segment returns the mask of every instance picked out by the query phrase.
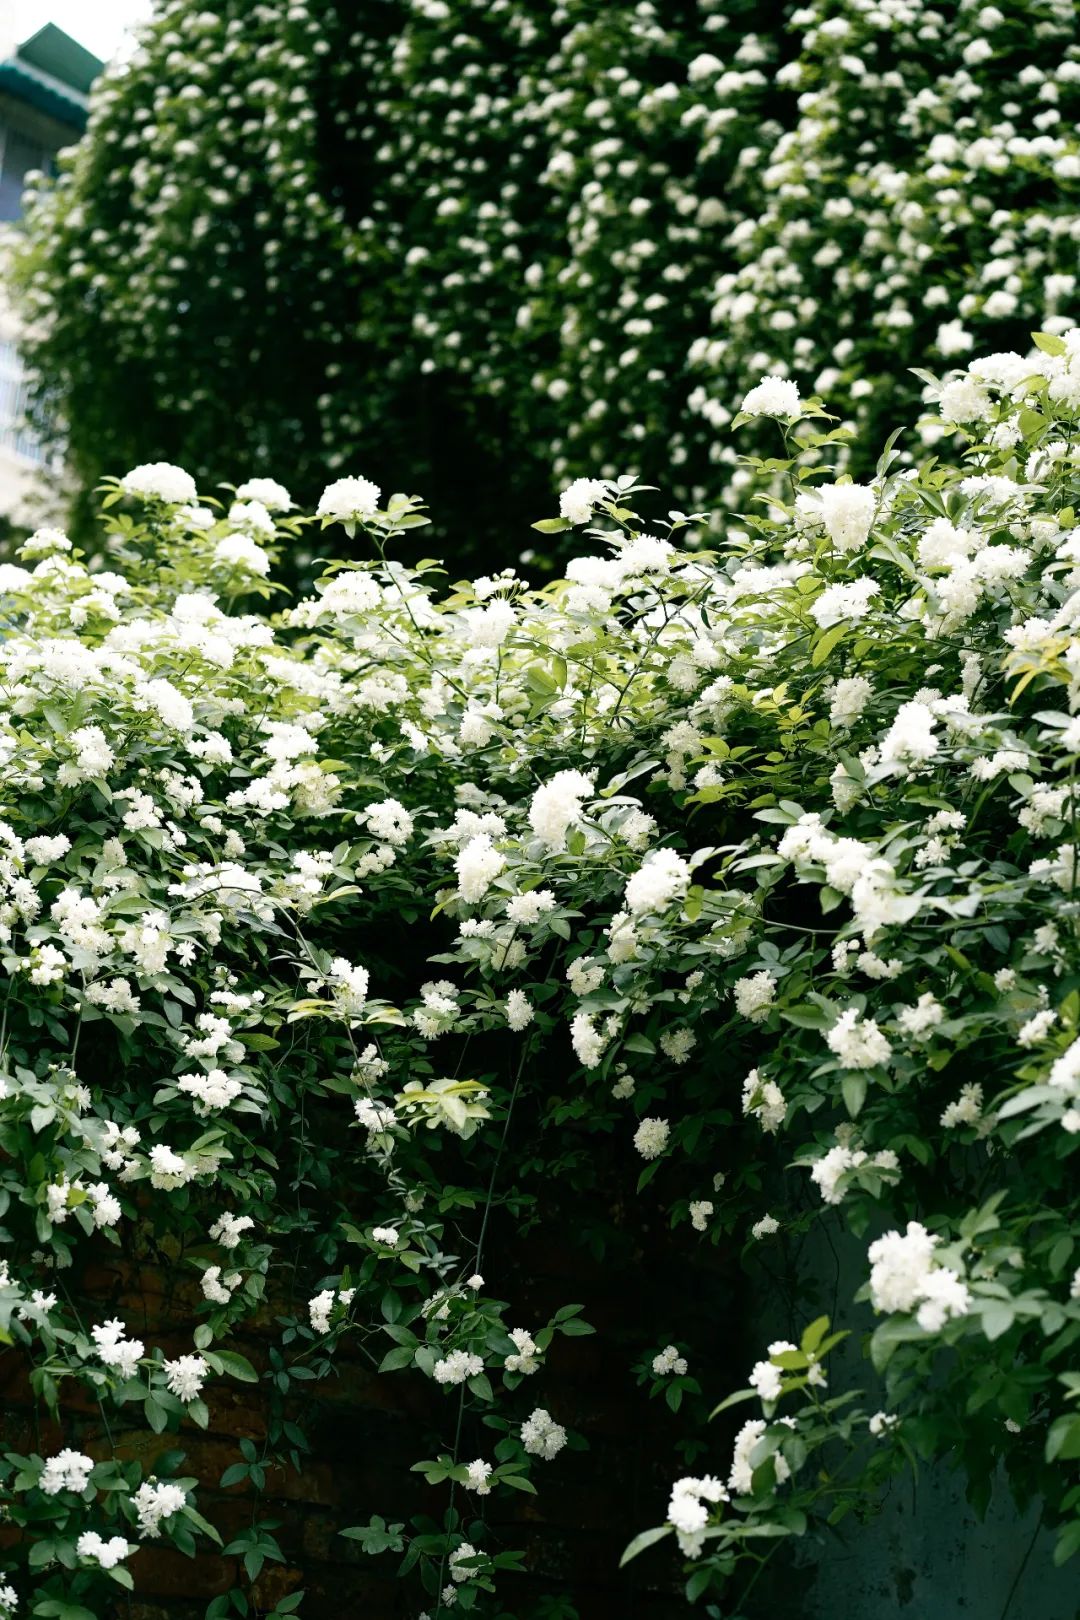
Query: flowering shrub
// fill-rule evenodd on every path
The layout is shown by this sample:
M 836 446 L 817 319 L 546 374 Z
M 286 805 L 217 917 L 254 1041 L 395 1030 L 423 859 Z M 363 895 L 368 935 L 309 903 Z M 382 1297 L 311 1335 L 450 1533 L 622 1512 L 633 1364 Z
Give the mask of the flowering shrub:
M 701 515 L 637 519 L 650 493 L 628 477 L 572 483 L 542 533 L 581 527 L 594 549 L 539 591 L 508 570 L 447 587 L 436 564 L 402 560 L 425 516 L 420 502 L 349 474 L 324 491 L 318 519 L 297 516 L 282 485 L 256 478 L 214 503 L 177 467 L 149 463 L 104 486 L 105 565 L 88 568 L 60 531 L 40 530 L 3 570 L 3 1081 L 0 1184 L 8 1231 L 0 1321 L 32 1392 L 64 1424 L 77 1388 L 102 1414 L 91 1441 L 0 1462 L 2 1500 L 21 1538 L 0 1613 L 100 1614 L 140 1541 L 162 1538 L 187 1551 L 216 1534 L 171 1443 L 185 1424 L 205 1425 L 217 1381 L 260 1377 L 229 1339 L 293 1275 L 304 1285 L 267 1370 L 275 1400 L 331 1370 L 337 1343 L 357 1335 L 384 1374 L 411 1376 L 445 1398 L 445 1440 L 415 1468 L 446 1495 L 442 1521 L 388 1522 L 389 1501 L 348 1533 L 371 1555 L 399 1552 L 431 1611 L 489 1606 L 520 1558 L 488 1534 L 485 1498 L 539 1490 L 575 1446 L 547 1380 L 556 1337 L 589 1333 L 587 1301 L 528 1322 L 499 1293 L 487 1218 L 496 1205 L 541 1219 L 558 1176 L 588 1187 L 592 1145 L 613 1140 L 626 1184 L 695 1245 L 737 1244 L 752 1275 L 813 1225 L 850 1234 L 863 1279 L 836 1329 L 810 1305 L 719 1404 L 755 1403 L 727 1456 L 708 1427 L 695 1444 L 712 1471 L 675 1479 L 666 1522 L 640 1534 L 630 1552 L 675 1533 L 691 1598 L 726 1586 L 820 1513 L 840 1517 L 915 1456 L 957 1460 L 981 1488 L 1000 1459 L 1019 1493 L 1043 1494 L 1065 1558 L 1080 1545 L 1075 1484 L 1080 1283 L 1069 1169 L 1080 1135 L 1077 856 L 1080 330 L 929 384 L 956 457 L 897 472 L 893 447 L 863 485 L 822 466 L 845 441 L 818 402 L 755 387 L 735 423 L 771 427 L 787 492 L 709 551 L 684 548 Z M 133 1267 L 163 1256 L 181 1282 L 166 1334 L 140 1333 L 83 1279 L 90 1258 L 111 1253 Z M 708 1348 L 652 1320 L 638 1380 L 672 1409 L 719 1396 Z M 329 568 L 311 596 L 281 607 L 271 575 L 284 549 L 315 525 L 332 544 L 341 524 L 364 557 Z M 108 1416 L 118 1407 L 163 1439 L 147 1468 L 112 1449 Z M 269 1524 L 232 1543 L 250 1578 L 281 1552 Z M 870 1362 L 829 1383 L 829 1353 L 850 1332 L 867 1335 Z M 223 1483 L 263 1481 L 267 1457 L 246 1441 Z M 303 1433 L 278 1411 L 267 1442 L 302 1465 Z M 388 942 L 401 918 L 413 933 L 396 958 Z M 240 1588 L 210 1613 L 247 1612 Z
M 813 386 L 861 430 L 851 469 L 861 477 L 903 403 L 904 366 L 1024 344 L 1031 325 L 1059 331 L 1075 295 L 1080 183 L 1080 54 L 1070 0 L 930 7 L 921 0 L 820 0 L 763 8 L 745 0 L 592 5 L 584 0 L 410 0 L 364 12 L 322 0 L 264 0 L 256 6 L 165 0 L 133 65 L 109 73 L 96 92 L 89 133 L 31 214 L 24 277 L 45 393 L 65 406 L 71 454 L 87 481 L 153 450 L 220 478 L 241 461 L 294 467 L 305 493 L 362 449 L 399 482 L 420 478 L 459 547 L 501 541 L 506 501 L 491 497 L 491 456 L 512 467 L 516 508 L 531 515 L 551 472 L 616 475 L 630 452 L 641 469 L 669 468 L 673 497 L 689 508 L 739 498 L 746 478 L 727 431 L 736 399 L 766 371 Z

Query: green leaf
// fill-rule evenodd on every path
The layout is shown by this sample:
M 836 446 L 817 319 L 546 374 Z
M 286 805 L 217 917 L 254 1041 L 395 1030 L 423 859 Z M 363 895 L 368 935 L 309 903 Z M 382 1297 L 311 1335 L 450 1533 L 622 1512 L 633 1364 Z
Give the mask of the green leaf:
M 1075 1460 L 1080 1458 L 1080 1414 L 1067 1414 L 1057 1419 L 1051 1427 L 1046 1440 L 1046 1460 L 1050 1462 L 1057 1460 Z
M 391 1348 L 382 1359 L 378 1368 L 379 1372 L 399 1370 L 412 1364 L 414 1353 L 412 1347 L 403 1345 Z
M 162 1433 L 168 1425 L 169 1412 L 152 1393 L 143 1403 L 144 1415 L 149 1426 L 154 1433 Z
M 715 1407 L 710 1414 L 710 1419 L 714 1417 L 719 1413 L 745 1401 L 757 1398 L 757 1391 L 753 1389 L 744 1389 L 735 1392 L 728 1396 Z
M 1074 1519 L 1061 1530 L 1053 1554 L 1053 1562 L 1056 1567 L 1060 1567 L 1073 1557 L 1080 1548 L 1080 1519 Z
M 983 1330 L 988 1340 L 992 1341 L 1002 1336 L 1012 1325 L 1016 1314 L 1011 1301 L 999 1300 L 992 1300 L 981 1305 L 980 1312 Z
M 239 1381 L 247 1383 L 258 1383 L 260 1375 L 247 1358 L 233 1351 L 218 1350 L 213 1352 L 213 1356 L 221 1365 L 222 1370 L 228 1373 Z
M 671 1533 L 671 1526 L 664 1525 L 640 1532 L 627 1546 L 620 1559 L 619 1568 L 624 1567 L 641 1553 L 667 1536 Z
M 811 666 L 817 668 L 824 662 L 843 639 L 847 631 L 848 627 L 845 622 L 831 627 L 820 634 L 813 649 L 811 656 Z
M 841 1089 L 845 1105 L 851 1118 L 856 1118 L 861 1110 L 867 1094 L 868 1084 L 866 1073 L 859 1070 L 845 1071 L 841 1084 Z
M 1062 337 L 1041 331 L 1031 333 L 1032 340 L 1037 348 L 1048 355 L 1054 357 L 1063 356 L 1067 351 L 1067 347 Z
M 870 1340 L 871 1358 L 876 1371 L 883 1372 L 900 1344 L 924 1338 L 923 1331 L 914 1320 L 901 1316 L 887 1318 L 875 1330 Z
M 801 1350 L 808 1355 L 812 1355 L 816 1353 L 820 1344 L 829 1330 L 830 1320 L 828 1316 L 820 1316 L 808 1325 L 804 1331 L 801 1340 Z
M 183 1508 L 184 1517 L 218 1546 L 222 1546 L 222 1539 L 217 1529 L 194 1508 L 188 1505 Z

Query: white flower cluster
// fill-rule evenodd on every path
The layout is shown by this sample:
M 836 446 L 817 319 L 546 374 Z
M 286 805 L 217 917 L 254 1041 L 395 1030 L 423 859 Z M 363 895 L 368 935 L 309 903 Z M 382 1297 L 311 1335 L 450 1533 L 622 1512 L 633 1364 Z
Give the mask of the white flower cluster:
M 525 1330 L 483 1287 L 479 1211 L 494 1196 L 543 1220 L 548 1179 L 595 1193 L 595 1146 L 698 1264 L 715 1244 L 741 1243 L 748 1269 L 765 1273 L 821 1213 L 854 1232 L 883 1231 L 868 1254 L 876 1356 L 901 1370 L 880 1399 L 908 1418 L 906 1389 L 919 1388 L 924 1434 L 958 1396 L 940 1341 L 965 1341 L 994 1374 L 1017 1359 L 1049 1412 L 1062 1394 L 1043 1350 L 1077 1315 L 1067 1161 L 1080 1140 L 1080 1052 L 1072 987 L 1080 968 L 1071 785 L 1080 753 L 1080 542 L 1076 522 L 1080 340 L 1071 330 L 1045 334 L 1033 353 L 976 360 L 966 373 L 976 454 L 875 473 L 873 483 L 809 477 L 713 551 L 685 513 L 640 529 L 631 502 L 650 493 L 614 477 L 582 555 L 538 590 L 506 571 L 444 589 L 432 567 L 383 557 L 417 511 L 391 498 L 376 520 L 378 560 L 354 561 L 279 616 L 248 614 L 218 568 L 222 524 L 274 552 L 267 529 L 281 492 L 247 490 L 222 519 L 194 517 L 166 495 L 122 492 L 106 516 L 109 557 L 132 574 L 111 590 L 63 537 L 39 534 L 0 580 L 5 631 L 0 643 L 0 957 L 9 988 L 0 1114 L 4 1142 L 35 1143 L 7 1218 L 20 1228 L 1 1301 L 36 1368 L 84 1380 L 107 1405 L 142 1401 L 170 1427 L 202 1421 L 217 1337 L 261 1309 L 283 1242 L 310 1232 L 306 1318 L 290 1326 L 322 1368 L 357 1325 L 394 1329 L 388 1370 L 408 1364 L 461 1397 L 500 1404 L 540 1370 L 563 1318 Z M 809 1352 L 777 1339 L 750 1377 L 767 1415 L 743 1427 L 721 1497 L 687 1484 L 671 1516 L 691 1547 L 734 1546 L 726 1524 L 761 1514 L 811 1447 L 843 1436 L 813 1387 L 824 1377 L 809 1328 Z M 84 1333 L 72 1299 L 137 1209 L 206 1300 L 195 1342 L 169 1334 L 169 1360 L 111 1319 Z M 540 1407 L 489 1460 L 454 1454 L 455 1479 L 484 1496 L 567 1442 Z M 699 1355 L 676 1318 L 673 1339 L 637 1363 L 648 1392 L 677 1407 Z M 360 1226 L 338 1221 L 320 1187 L 370 1186 Z M 85 1460 L 77 1450 L 50 1462 L 43 1499 L 77 1489 Z M 356 1273 L 327 1277 L 320 1257 L 345 1240 L 361 1247 Z M 368 947 L 385 957 L 393 1004 L 364 964 Z M 154 1488 L 143 1519 L 170 1530 Z
M 927 1332 L 937 1332 L 950 1319 L 965 1315 L 972 1301 L 967 1285 L 953 1268 L 936 1264 L 934 1250 L 940 1240 L 919 1222 L 909 1221 L 905 1233 L 891 1231 L 871 1244 L 869 1250 L 871 1299 L 876 1310 L 894 1312 L 915 1311 L 919 1326 Z
M 523 1447 L 528 1454 L 550 1461 L 563 1449 L 567 1440 L 566 1430 L 543 1408 L 537 1408 L 521 1425 L 520 1436 Z

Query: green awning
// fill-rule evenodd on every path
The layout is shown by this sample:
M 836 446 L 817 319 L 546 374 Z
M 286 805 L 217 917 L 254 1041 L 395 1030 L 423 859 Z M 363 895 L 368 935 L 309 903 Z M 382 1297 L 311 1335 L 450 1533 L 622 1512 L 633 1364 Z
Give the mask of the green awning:
M 71 128 L 74 134 L 81 133 L 86 126 L 89 90 L 105 64 L 53 24 L 47 24 L 16 49 L 15 54 L 0 63 L 0 91 L 35 108 Z

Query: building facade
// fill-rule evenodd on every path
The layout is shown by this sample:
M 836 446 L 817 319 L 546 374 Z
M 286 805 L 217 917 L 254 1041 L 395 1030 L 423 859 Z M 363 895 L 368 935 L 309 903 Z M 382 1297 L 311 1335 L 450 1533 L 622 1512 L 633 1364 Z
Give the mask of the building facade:
M 52 172 L 58 151 L 76 141 L 85 129 L 90 88 L 105 64 L 51 23 L 20 44 L 3 36 L 0 20 L 0 230 L 13 227 L 20 218 L 26 175 L 32 171 Z M 47 455 L 26 422 L 27 382 L 19 351 L 19 322 L 6 291 L 3 266 L 0 258 L 0 518 L 20 525 L 34 522 L 35 512 L 47 499 L 49 465 Z

